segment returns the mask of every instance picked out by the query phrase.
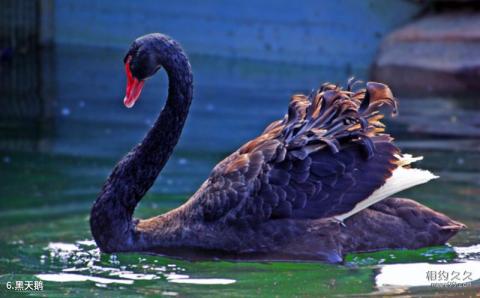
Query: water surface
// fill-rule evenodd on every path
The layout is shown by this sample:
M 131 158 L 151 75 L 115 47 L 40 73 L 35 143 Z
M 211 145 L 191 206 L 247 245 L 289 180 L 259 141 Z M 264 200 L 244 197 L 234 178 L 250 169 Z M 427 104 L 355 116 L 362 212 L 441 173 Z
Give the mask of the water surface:
M 435 269 L 447 271 L 470 270 L 474 279 L 469 287 L 448 289 L 448 293 L 474 295 L 480 288 L 478 273 L 480 266 L 480 178 L 480 108 L 476 96 L 400 98 L 400 116 L 387 122 L 403 151 L 426 156 L 418 165 L 437 174 L 442 178 L 402 193 L 467 224 L 469 228 L 452 239 L 449 245 L 412 251 L 386 251 L 377 253 L 348 255 L 343 266 L 309 262 L 233 262 L 217 260 L 193 262 L 160 256 L 136 254 L 100 254 L 89 233 L 88 211 L 104 180 L 113 166 L 144 134 L 153 122 L 165 96 L 166 77 L 162 74 L 148 81 L 141 99 L 133 110 L 125 109 L 122 104 L 125 80 L 121 62 L 123 52 L 83 48 L 59 48 L 52 52 L 19 57 L 1 66 L 0 160 L 0 294 L 10 296 L 16 292 L 5 287 L 8 281 L 43 281 L 43 292 L 30 291 L 29 295 L 50 296 L 131 296 L 139 294 L 157 296 L 310 296 L 387 294 L 440 295 L 445 291 L 430 286 L 431 281 L 421 274 L 412 279 L 399 277 Z M 185 131 L 174 155 L 152 189 L 137 208 L 136 217 L 146 217 L 159 214 L 179 205 L 201 184 L 216 163 L 239 146 L 260 133 L 266 125 L 285 114 L 289 96 L 295 92 L 307 92 L 324 81 L 344 82 L 349 75 L 366 76 L 366 70 L 308 67 L 193 56 L 192 63 L 195 74 L 195 97 Z

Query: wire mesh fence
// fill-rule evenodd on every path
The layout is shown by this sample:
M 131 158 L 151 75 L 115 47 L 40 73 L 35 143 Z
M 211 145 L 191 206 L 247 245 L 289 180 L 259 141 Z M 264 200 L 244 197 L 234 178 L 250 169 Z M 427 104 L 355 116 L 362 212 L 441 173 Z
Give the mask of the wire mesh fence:
M 50 50 L 42 49 L 40 43 L 40 32 L 41 0 L 0 0 L 0 126 L 7 129 L 2 129 L 3 133 L 11 134 L 15 137 L 3 138 L 0 134 L 0 149 L 7 150 L 35 150 L 42 137 L 45 125 L 49 126 L 52 121 L 52 106 L 53 96 L 46 93 L 48 82 L 46 75 L 51 75 L 52 67 L 52 60 L 48 59 Z M 38 136 L 33 138 L 23 133 L 27 131 Z M 2 141 L 8 138 L 8 142 Z
M 38 45 L 40 25 L 40 0 L 0 0 L 0 47 L 4 50 L 26 51 L 36 47 Z

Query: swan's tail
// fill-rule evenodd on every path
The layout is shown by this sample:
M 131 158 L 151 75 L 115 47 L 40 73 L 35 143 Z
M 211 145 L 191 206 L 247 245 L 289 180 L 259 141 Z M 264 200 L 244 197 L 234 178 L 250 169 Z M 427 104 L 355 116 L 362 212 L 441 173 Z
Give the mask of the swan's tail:
M 410 167 L 410 164 L 416 161 L 424 159 L 421 157 L 414 157 L 409 154 L 398 156 L 398 167 L 392 172 L 392 176 L 388 178 L 382 186 L 376 190 L 366 199 L 360 202 L 349 212 L 334 217 L 338 220 L 342 221 L 366 208 L 394 194 L 420 184 L 423 184 L 438 177 L 429 171 Z

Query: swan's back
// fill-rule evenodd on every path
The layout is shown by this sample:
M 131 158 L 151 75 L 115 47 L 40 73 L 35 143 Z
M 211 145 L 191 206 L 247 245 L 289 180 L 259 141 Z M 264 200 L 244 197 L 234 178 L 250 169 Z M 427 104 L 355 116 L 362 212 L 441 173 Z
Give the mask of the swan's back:
M 371 194 L 380 188 L 400 165 L 400 151 L 392 142 L 392 138 L 384 132 L 384 125 L 379 121 L 383 116 L 378 109 L 383 105 L 388 105 L 396 112 L 396 102 L 387 85 L 372 82 L 367 84 L 367 88 L 354 92 L 327 83 L 309 96 L 299 95 L 292 96 L 285 119 L 271 123 L 260 136 L 249 142 L 217 165 L 204 185 L 192 199 L 203 212 L 204 220 L 212 222 L 216 221 L 239 226 L 249 226 L 270 220 L 286 218 L 295 219 L 315 219 L 345 214 L 354 209 L 356 205 L 367 200 Z

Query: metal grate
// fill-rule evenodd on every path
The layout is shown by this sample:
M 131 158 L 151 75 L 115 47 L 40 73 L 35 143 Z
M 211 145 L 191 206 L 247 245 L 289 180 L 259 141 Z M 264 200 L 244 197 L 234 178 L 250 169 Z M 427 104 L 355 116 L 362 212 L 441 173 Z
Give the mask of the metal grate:
M 46 0 L 0 0 L 0 150 L 20 150 L 24 151 L 39 150 L 45 142 L 45 127 L 52 126 L 52 108 L 53 96 L 45 90 L 50 90 L 47 76 L 51 75 L 52 62 L 50 58 L 52 50 L 41 47 L 41 9 Z
M 37 46 L 39 39 L 40 29 L 39 22 L 40 0 L 0 0 L 0 47 L 3 51 L 13 49 L 17 51 L 26 51 Z

